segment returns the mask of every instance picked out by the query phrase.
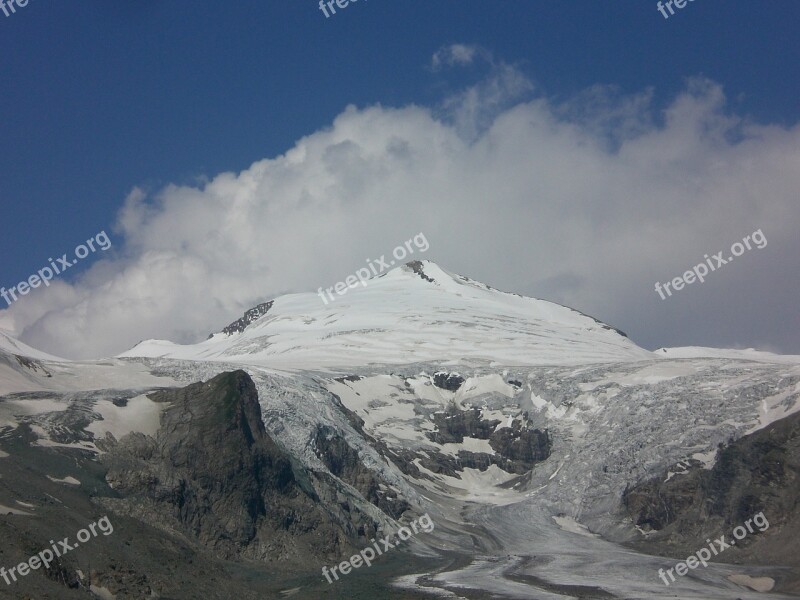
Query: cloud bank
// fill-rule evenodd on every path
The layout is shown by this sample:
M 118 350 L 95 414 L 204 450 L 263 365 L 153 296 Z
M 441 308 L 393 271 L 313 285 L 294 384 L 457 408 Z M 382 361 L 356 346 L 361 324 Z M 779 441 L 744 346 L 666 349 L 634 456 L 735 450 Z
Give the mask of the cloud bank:
M 197 187 L 171 185 L 156 191 L 133 189 L 120 209 L 113 239 L 117 253 L 96 263 L 76 280 L 60 280 L 0 312 L 0 322 L 35 348 L 78 359 L 116 354 L 149 337 L 165 338 L 184 343 L 203 339 L 258 303 L 282 293 L 327 287 L 421 230 L 431 243 L 426 257 L 451 270 L 503 289 L 565 303 L 626 330 L 635 341 L 647 347 L 682 344 L 761 347 L 799 354 L 797 305 L 800 258 L 798 193 L 800 182 L 800 127 L 755 123 L 729 110 L 721 84 L 695 77 L 664 109 L 656 109 L 653 89 L 629 96 L 599 85 L 563 102 L 544 97 L 519 68 L 494 59 L 483 49 L 460 45 L 439 50 L 431 61 L 438 72 L 482 60 L 486 72 L 479 81 L 432 106 L 348 106 L 330 126 L 298 140 L 284 155 L 257 161 L 240 173 L 220 173 Z M 669 280 L 760 227 L 769 241 L 766 249 L 749 252 L 720 272 L 664 301 L 654 292 L 654 282 Z

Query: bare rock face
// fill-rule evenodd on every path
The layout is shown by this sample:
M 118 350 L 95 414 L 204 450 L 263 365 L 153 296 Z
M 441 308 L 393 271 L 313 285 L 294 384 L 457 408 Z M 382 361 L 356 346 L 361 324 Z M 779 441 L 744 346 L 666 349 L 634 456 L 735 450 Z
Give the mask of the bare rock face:
M 243 332 L 246 327 L 256 320 L 266 315 L 273 305 L 275 301 L 270 301 L 258 305 L 250 309 L 244 313 L 243 317 L 223 328 L 222 333 L 229 335 Z
M 800 495 L 800 412 L 719 448 L 714 466 L 709 471 L 698 464 L 677 466 L 670 470 L 679 474 L 663 475 L 647 480 L 626 490 L 623 496 L 623 506 L 636 525 L 651 533 L 648 538 L 651 549 L 665 551 L 702 547 L 706 538 L 726 534 L 730 540 L 732 530 L 762 512 L 769 526 L 762 531 L 756 530 L 736 542 L 736 548 L 719 557 L 723 560 L 737 562 L 741 560 L 764 564 L 800 564 L 800 513 L 797 508 Z
M 332 428 L 327 426 L 321 426 L 317 429 L 314 439 L 316 453 L 333 475 L 351 485 L 367 500 L 393 518 L 399 519 L 409 507 L 409 503 L 398 497 L 397 493 L 386 485 L 380 478 L 363 464 L 357 451 L 348 444 L 345 439 Z
M 438 387 L 450 391 L 457 391 L 465 381 L 463 377 L 456 373 L 450 373 L 442 371 L 437 371 L 433 377 L 433 383 Z
M 108 467 L 107 481 L 121 496 L 128 511 L 148 523 L 180 533 L 214 550 L 215 554 L 227 558 L 241 556 L 262 560 L 286 560 L 337 555 L 353 546 L 361 536 L 374 535 L 376 528 L 371 519 L 346 503 L 336 502 L 335 482 L 327 475 L 311 473 L 296 462 L 265 431 L 255 384 L 243 370 L 220 374 L 209 381 L 151 395 L 152 400 L 169 404 L 162 414 L 160 428 L 155 438 L 139 434 L 128 436 L 104 457 Z
M 487 440 L 496 454 L 492 454 L 460 450 L 456 460 L 449 456 L 430 453 L 421 464 L 433 472 L 458 477 L 457 473 L 465 468 L 474 468 L 485 470 L 491 465 L 495 465 L 508 473 L 523 474 L 531 470 L 536 463 L 546 460 L 551 454 L 552 442 L 549 432 L 531 428 L 516 419 L 510 427 L 497 428 L 501 421 L 484 419 L 480 409 L 459 410 L 453 403 L 445 412 L 433 414 L 436 431 L 426 433 L 427 437 L 436 444 L 462 443 L 465 437 Z
M 489 439 L 496 427 L 500 424 L 500 420 L 483 420 L 481 409 L 473 408 L 466 410 L 460 410 L 452 403 L 446 412 L 433 414 L 434 423 L 437 427 L 436 431 L 426 434 L 429 439 L 437 444 L 454 443 L 462 443 L 465 437 L 470 437 L 478 439 Z
M 519 421 L 515 421 L 512 427 L 507 427 L 494 431 L 489 440 L 491 447 L 502 457 L 507 460 L 507 463 L 498 465 L 505 470 L 519 474 L 527 472 L 537 463 L 546 460 L 551 455 L 552 441 L 549 432 L 521 426 Z

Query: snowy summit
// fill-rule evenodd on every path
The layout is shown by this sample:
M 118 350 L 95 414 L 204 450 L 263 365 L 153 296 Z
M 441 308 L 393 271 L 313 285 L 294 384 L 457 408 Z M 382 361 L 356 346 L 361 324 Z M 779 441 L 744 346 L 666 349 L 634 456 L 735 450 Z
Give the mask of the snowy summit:
M 556 365 L 630 361 L 652 358 L 651 353 L 641 348 L 617 330 L 575 310 L 550 302 L 503 292 L 462 276 L 448 272 L 431 261 L 416 261 L 396 268 L 352 289 L 346 295 L 326 305 L 316 293 L 288 294 L 250 310 L 243 318 L 199 344 L 180 345 L 164 340 L 147 340 L 119 356 L 124 357 L 162 357 L 193 360 L 220 361 L 283 368 L 303 368 L 361 366 L 371 364 L 406 364 L 429 361 L 446 362 L 466 361 L 508 365 Z

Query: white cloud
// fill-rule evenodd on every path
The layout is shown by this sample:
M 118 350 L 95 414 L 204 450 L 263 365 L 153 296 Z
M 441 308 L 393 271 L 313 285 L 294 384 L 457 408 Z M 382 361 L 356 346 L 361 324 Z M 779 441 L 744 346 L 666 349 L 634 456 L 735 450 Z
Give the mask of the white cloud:
M 493 62 L 487 78 L 432 109 L 419 106 L 348 108 L 329 127 L 299 140 L 285 155 L 258 161 L 240 173 L 221 173 L 199 187 L 170 186 L 150 194 L 134 189 L 122 207 L 113 243 L 120 252 L 114 260 L 102 259 L 75 282 L 59 281 L 0 312 L 0 324 L 14 327 L 25 342 L 55 354 L 82 357 L 116 354 L 144 338 L 159 337 L 184 342 L 201 340 L 257 303 L 289 291 L 311 291 L 328 286 L 422 230 L 431 244 L 425 258 L 499 288 L 562 301 L 629 331 L 635 341 L 654 346 L 690 341 L 710 345 L 765 343 L 797 351 L 796 297 L 799 260 L 797 191 L 800 187 L 800 128 L 753 124 L 727 112 L 722 88 L 708 80 L 692 80 L 662 115 L 653 111 L 651 89 L 627 98 L 611 88 L 596 87 L 566 102 L 531 96 L 532 84 L 514 67 Z M 770 242 L 766 249 L 748 252 L 733 264 L 663 302 L 653 290 L 654 283 L 678 276 L 702 259 L 761 227 Z M 451 50 L 438 63 L 461 64 L 474 60 L 476 49 Z
M 458 44 L 441 47 L 433 56 L 431 62 L 431 66 L 435 71 L 445 66 L 463 66 L 472 64 L 476 58 L 483 58 L 484 60 L 491 61 L 491 55 L 484 49 L 476 45 Z
M 478 83 L 454 94 L 444 100 L 435 115 L 445 121 L 453 123 L 458 134 L 468 142 L 475 141 L 494 121 L 498 114 L 514 105 L 533 91 L 533 85 L 517 68 L 501 63 L 492 67 L 488 76 Z

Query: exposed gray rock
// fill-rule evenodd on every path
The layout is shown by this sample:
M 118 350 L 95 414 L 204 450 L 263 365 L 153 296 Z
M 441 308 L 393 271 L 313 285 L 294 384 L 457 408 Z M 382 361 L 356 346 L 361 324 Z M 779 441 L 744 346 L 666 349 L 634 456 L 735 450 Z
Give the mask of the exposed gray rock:
M 229 335 L 243 332 L 246 327 L 256 320 L 264 316 L 272 308 L 274 301 L 264 302 L 250 309 L 244 313 L 243 317 L 223 328 L 222 333 Z
M 800 412 L 776 422 L 763 429 L 720 447 L 713 469 L 704 469 L 696 463 L 692 465 L 678 465 L 670 470 L 675 473 L 668 478 L 666 473 L 647 480 L 625 491 L 622 502 L 636 525 L 654 532 L 648 538 L 648 547 L 666 552 L 700 548 L 707 538 L 727 534 L 729 539 L 732 530 L 762 511 L 770 526 L 765 532 L 748 533 L 732 550 L 720 555 L 719 560 L 735 562 L 746 559 L 757 564 L 785 564 L 800 565 L 800 495 Z
M 456 373 L 450 373 L 442 371 L 434 373 L 433 382 L 437 387 L 451 391 L 457 391 L 465 381 L 465 379 Z
M 483 420 L 481 409 L 475 408 L 462 411 L 456 407 L 452 402 L 447 411 L 432 415 L 434 422 L 437 427 L 437 431 L 426 434 L 429 439 L 437 444 L 454 443 L 462 443 L 465 436 L 479 439 L 489 439 L 496 426 L 500 424 L 500 420 Z
M 347 409 L 336 394 L 331 394 L 333 404 L 338 410 L 344 414 L 348 422 L 372 447 L 376 449 L 381 456 L 395 464 L 404 474 L 423 479 L 429 478 L 429 476 L 418 469 L 414 462 L 418 456 L 413 451 L 404 449 L 391 448 L 381 440 L 375 438 L 365 431 L 364 426 L 364 420 L 351 410 Z M 358 377 L 349 381 L 356 381 L 362 378 Z
M 221 374 L 209 381 L 151 395 L 152 400 L 170 404 L 162 414 L 160 428 L 155 438 L 139 434 L 128 435 L 104 459 L 109 468 L 107 479 L 111 486 L 124 497 L 130 512 L 152 524 L 180 532 L 227 558 L 242 556 L 262 560 L 281 560 L 338 555 L 355 545 L 359 538 L 374 535 L 376 528 L 372 520 L 354 507 L 337 502 L 330 478 L 307 471 L 278 446 L 265 430 L 254 384 L 244 370 Z M 329 503 L 322 503 L 316 487 L 324 489 Z
M 405 266 L 409 267 L 412 271 L 421 277 L 422 279 L 431 283 L 435 283 L 435 280 L 428 275 L 424 270 L 424 264 L 418 260 L 408 262 Z
M 515 472 L 520 473 L 529 469 L 536 463 L 546 460 L 551 455 L 552 442 L 548 430 L 542 431 L 521 426 L 520 422 L 515 420 L 510 427 L 502 428 L 493 432 L 489 439 L 490 446 L 499 454 L 515 464 Z M 523 470 L 519 470 L 520 466 Z
M 345 439 L 332 428 L 327 426 L 320 426 L 314 438 L 314 444 L 318 455 L 332 474 L 352 486 L 366 499 L 394 519 L 399 519 L 410 506 L 407 502 L 399 498 L 396 491 L 390 488 L 374 473 L 363 464 L 357 451 L 350 446 Z
M 14 355 L 14 357 L 20 365 L 34 372 L 40 371 L 47 377 L 52 377 L 52 375 L 44 366 L 41 361 L 18 355 Z

